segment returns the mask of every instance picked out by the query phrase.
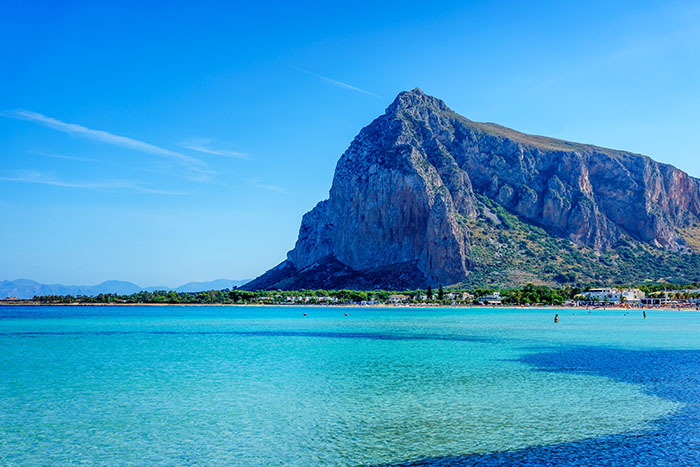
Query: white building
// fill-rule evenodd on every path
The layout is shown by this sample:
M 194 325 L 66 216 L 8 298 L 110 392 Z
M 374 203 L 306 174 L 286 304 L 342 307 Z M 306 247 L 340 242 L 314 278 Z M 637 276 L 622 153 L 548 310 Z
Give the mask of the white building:
M 499 305 L 502 304 L 502 299 L 500 295 L 500 292 L 494 292 L 493 294 L 481 297 L 478 299 L 481 304 L 495 305 Z
M 389 302 L 395 304 L 404 302 L 409 298 L 405 295 L 401 294 L 393 294 L 389 296 Z
M 380 304 L 380 302 L 376 300 L 372 299 L 371 300 L 361 301 L 360 304 L 364 306 L 369 305 L 376 305 Z
M 618 289 L 614 288 L 597 288 L 581 293 L 580 295 L 593 302 L 619 302 L 621 298 L 621 293 Z
M 647 305 L 652 305 L 656 306 L 665 305 L 671 303 L 671 292 L 661 292 L 659 293 L 655 293 L 649 296 L 642 299 L 642 304 Z
M 622 290 L 615 288 L 595 288 L 580 294 L 585 300 L 597 303 L 618 303 L 622 302 L 626 303 L 637 304 L 641 303 L 646 296 L 644 292 L 639 289 L 622 289 Z
M 621 291 L 621 299 L 626 303 L 635 304 L 639 304 L 647 296 L 644 292 L 639 289 L 626 289 Z

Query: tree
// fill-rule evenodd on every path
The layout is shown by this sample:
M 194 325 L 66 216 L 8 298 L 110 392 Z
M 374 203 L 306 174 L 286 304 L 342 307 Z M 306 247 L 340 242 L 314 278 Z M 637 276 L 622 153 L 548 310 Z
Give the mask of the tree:
M 177 292 L 173 291 L 170 291 L 167 296 L 168 298 L 169 303 L 177 303 L 181 300 L 180 299 Z
M 442 286 L 440 283 L 438 293 L 438 300 L 440 300 L 440 301 L 444 299 L 444 291 Z
M 428 300 L 432 300 L 433 294 L 432 287 L 429 285 L 427 289 L 427 293 L 426 293 Z

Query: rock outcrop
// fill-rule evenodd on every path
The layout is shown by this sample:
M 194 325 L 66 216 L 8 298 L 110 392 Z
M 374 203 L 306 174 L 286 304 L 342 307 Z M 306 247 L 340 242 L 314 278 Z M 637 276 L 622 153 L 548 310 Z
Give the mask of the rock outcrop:
M 360 131 L 338 162 L 329 196 L 303 217 L 297 243 L 283 263 L 244 287 L 251 289 L 284 288 L 398 288 L 460 283 L 473 267 L 470 224 L 480 219 L 480 197 L 488 198 L 526 222 L 542 227 L 548 234 L 569 239 L 576 244 L 602 251 L 614 248 L 624 237 L 675 252 L 694 247 L 686 242 L 684 231 L 700 222 L 700 181 L 669 165 L 658 163 L 646 156 L 525 134 L 494 124 L 473 122 L 453 112 L 440 100 L 416 90 L 400 93 L 384 114 Z

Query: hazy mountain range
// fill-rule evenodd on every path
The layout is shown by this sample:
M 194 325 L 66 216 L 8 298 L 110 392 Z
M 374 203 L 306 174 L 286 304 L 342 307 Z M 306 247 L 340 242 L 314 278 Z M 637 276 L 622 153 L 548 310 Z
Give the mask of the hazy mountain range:
M 430 284 L 497 285 L 643 282 L 669 280 L 700 281 L 700 181 L 672 166 L 641 155 L 518 132 L 496 124 L 474 122 L 452 111 L 443 101 L 416 90 L 400 93 L 384 114 L 360 131 L 338 162 L 328 198 L 303 217 L 296 245 L 281 264 L 243 287 L 250 289 L 350 288 L 411 288 Z
M 142 287 L 130 282 L 113 280 L 90 286 L 54 284 L 43 284 L 29 279 L 18 279 L 11 281 L 0 281 L 0 298 L 15 297 L 23 299 L 46 295 L 80 295 L 93 296 L 102 293 L 113 293 L 125 295 L 139 292 L 143 290 L 149 291 L 160 290 L 174 290 L 178 292 L 195 292 L 209 290 L 220 290 L 244 284 L 250 280 L 239 280 L 219 279 L 207 282 L 190 282 L 173 289 L 163 286 Z

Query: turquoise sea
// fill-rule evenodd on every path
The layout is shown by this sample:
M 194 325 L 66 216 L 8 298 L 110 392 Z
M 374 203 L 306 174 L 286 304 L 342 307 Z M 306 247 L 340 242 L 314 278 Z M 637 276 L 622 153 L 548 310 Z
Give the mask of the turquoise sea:
M 5 307 L 0 307 L 0 465 L 518 465 L 699 465 L 700 457 L 700 312 L 648 311 L 644 320 L 640 312 L 567 310 L 303 307 Z

